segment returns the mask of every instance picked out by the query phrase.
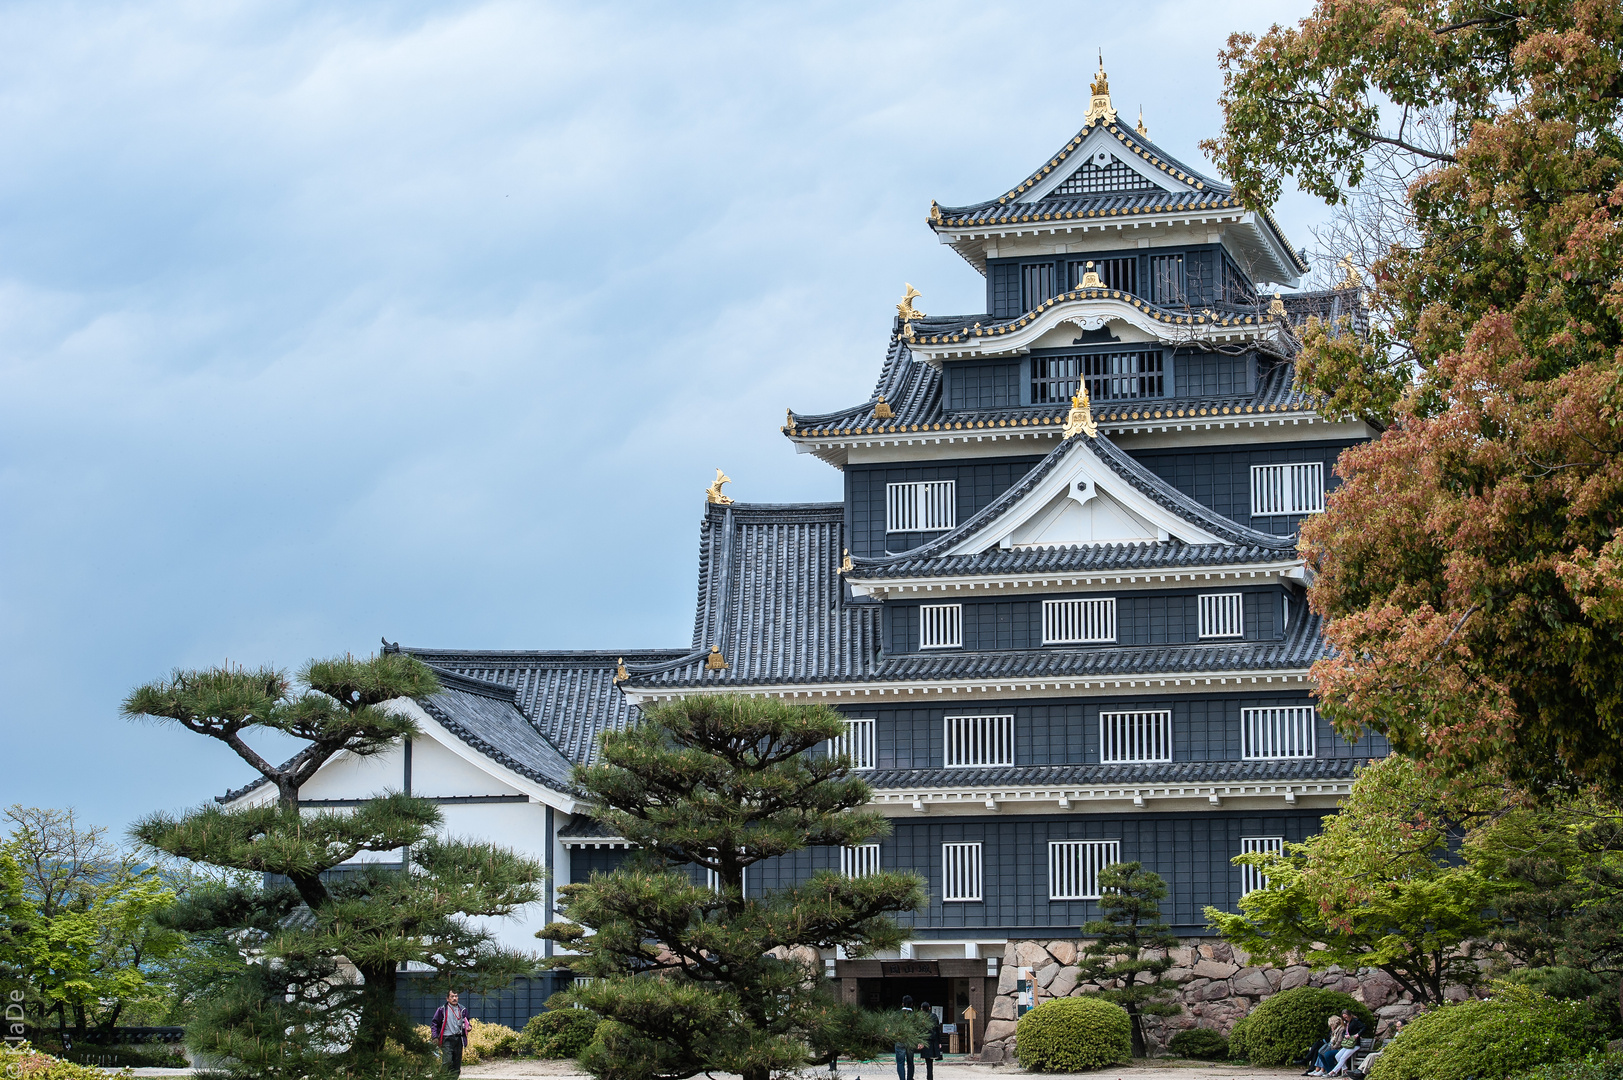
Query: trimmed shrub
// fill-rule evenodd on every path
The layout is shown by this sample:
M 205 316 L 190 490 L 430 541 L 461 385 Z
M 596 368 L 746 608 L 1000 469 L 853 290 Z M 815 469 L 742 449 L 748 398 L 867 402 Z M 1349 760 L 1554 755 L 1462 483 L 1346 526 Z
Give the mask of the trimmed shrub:
M 1504 981 L 1524 986 L 1552 998 L 1572 1000 L 1586 999 L 1602 991 L 1605 985 L 1601 977 L 1582 969 L 1560 966 L 1519 969 L 1507 975 Z
M 1276 994 L 1264 1000 L 1232 1029 L 1229 1036 L 1229 1054 L 1231 1058 L 1248 1060 L 1251 1065 L 1273 1067 L 1301 1060 L 1328 1032 L 1328 1018 L 1346 1010 L 1361 1018 L 1372 1036 L 1376 1029 L 1375 1018 L 1365 1005 L 1348 994 L 1311 987 L 1300 987 Z
M 1623 1053 L 1600 1054 L 1596 1053 L 1582 1059 L 1546 1064 L 1515 1074 L 1510 1080 L 1623 1080 Z
M 113 1075 L 98 1068 L 72 1063 L 35 1050 L 28 1042 L 14 1043 L 0 1041 L 0 1077 L 15 1078 L 22 1080 L 111 1080 Z
M 1024 1014 L 1017 1022 L 1016 1049 L 1020 1066 L 1029 1071 L 1072 1072 L 1099 1068 L 1133 1059 L 1130 1017 L 1120 1006 L 1094 997 L 1085 996 L 1049 1000 Z
M 1210 1028 L 1197 1027 L 1177 1032 L 1170 1041 L 1169 1050 L 1175 1055 L 1185 1058 L 1214 1061 L 1226 1059 L 1229 1055 L 1229 1040 L 1219 1032 Z
M 470 1023 L 470 1031 L 462 1060 L 465 1065 L 474 1065 L 494 1058 L 514 1056 L 519 1050 L 520 1033 L 504 1025 L 488 1023 L 474 1018 Z M 429 1025 L 418 1025 L 415 1030 L 425 1043 L 433 1044 Z
M 575 1058 L 592 1042 L 598 1028 L 599 1017 L 591 1011 L 569 1007 L 550 1009 L 533 1017 L 527 1022 L 519 1040 L 518 1052 L 524 1055 L 545 1058 Z
M 1592 1049 L 1594 1036 L 1588 1029 L 1589 1011 L 1583 1003 L 1557 1000 L 1517 984 L 1498 982 L 1492 998 L 1446 1006 L 1415 1018 L 1377 1059 L 1370 1073 L 1371 1080 L 1467 1080 L 1472 1077 L 1502 1077 L 1540 1065 L 1578 1057 Z

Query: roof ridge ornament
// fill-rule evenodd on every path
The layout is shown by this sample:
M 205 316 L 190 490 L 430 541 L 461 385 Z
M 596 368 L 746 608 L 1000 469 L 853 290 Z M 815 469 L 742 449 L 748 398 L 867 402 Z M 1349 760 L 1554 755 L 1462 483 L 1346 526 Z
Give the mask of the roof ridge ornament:
M 893 419 L 894 413 L 890 405 L 887 403 L 884 394 L 879 394 L 873 413 L 876 419 Z
M 1099 55 L 1099 67 L 1096 79 L 1090 85 L 1091 98 L 1089 108 L 1085 118 L 1086 124 L 1102 119 L 1105 123 L 1116 123 L 1117 115 L 1112 105 L 1108 87 L 1108 78 L 1102 62 L 1102 49 Z
M 612 680 L 613 685 L 618 685 L 629 680 L 630 676 L 625 665 L 624 656 L 619 658 L 615 674 Z
M 705 659 L 705 670 L 716 671 L 728 669 L 729 665 L 721 653 L 719 646 L 713 644 L 710 648 L 710 652 Z
M 843 561 L 837 569 L 837 575 L 843 575 L 849 572 L 853 569 L 853 560 L 849 548 L 845 548 Z
M 1078 393 L 1072 397 L 1072 406 L 1062 433 L 1062 439 L 1069 439 L 1079 434 L 1084 434 L 1091 438 L 1097 438 L 1097 426 L 1091 415 L 1090 401 L 1085 384 L 1079 382 Z
M 1140 137 L 1149 140 L 1149 135 L 1144 120 L 1142 107 L 1140 105 L 1137 124 L 1135 130 Z
M 1286 306 L 1283 301 L 1281 293 L 1276 291 L 1268 307 L 1268 312 L 1271 317 L 1282 320 L 1288 318 Z
M 912 301 L 923 295 L 909 283 L 904 283 L 904 296 L 901 302 L 896 305 L 899 318 L 905 323 L 917 319 L 922 319 L 926 314 L 914 307 Z
M 1087 261 L 1083 276 L 1076 287 L 1080 289 L 1093 288 L 1105 288 L 1104 284 L 1095 269 L 1095 264 L 1091 261 Z
M 944 219 L 937 201 L 932 198 L 928 221 L 933 225 L 940 225 Z
M 722 485 L 732 482 L 731 478 L 725 475 L 719 466 L 716 470 L 716 479 L 705 491 L 707 502 L 712 505 L 729 505 L 735 501 L 721 491 Z

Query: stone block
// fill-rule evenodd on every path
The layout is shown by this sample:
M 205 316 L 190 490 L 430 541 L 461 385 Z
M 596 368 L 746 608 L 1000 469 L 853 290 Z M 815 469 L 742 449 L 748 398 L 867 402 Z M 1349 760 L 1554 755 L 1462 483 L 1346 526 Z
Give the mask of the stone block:
M 1466 1001 L 1470 996 L 1468 992 L 1465 988 L 1457 986 L 1450 986 L 1445 988 L 1444 993 L 1445 999 L 1452 1003 L 1458 1003 Z
M 994 1000 L 991 1013 L 992 1020 L 1012 1020 L 1016 1018 L 1016 1002 L 1012 997 L 1000 996 Z
M 1282 991 L 1297 988 L 1308 984 L 1312 973 L 1305 965 L 1294 965 L 1284 970 L 1278 989 Z
M 1203 977 L 1218 979 L 1227 979 L 1239 970 L 1238 966 L 1230 963 L 1207 959 L 1203 959 L 1194 966 L 1194 973 Z M 1203 952 L 1206 947 L 1202 946 Z
M 1174 966 L 1165 973 L 1165 978 L 1176 982 L 1183 983 L 1196 978 L 1192 967 L 1188 966 Z
M 1055 997 L 1061 997 L 1068 996 L 1076 986 L 1078 981 L 1078 973 L 1076 968 L 1067 966 L 1059 971 L 1047 988 L 1049 994 Z
M 1382 1020 L 1408 1019 L 1415 1011 L 1412 1005 L 1399 1003 L 1387 1004 L 1374 1010 L 1376 1016 Z
M 1355 994 L 1360 988 L 1359 980 L 1355 977 L 1351 976 L 1343 976 L 1340 981 L 1340 985 L 1334 988 L 1343 993 L 1351 995 Z
M 1004 1059 L 1004 1052 L 1001 1043 L 982 1046 L 979 1055 L 979 1059 L 982 1063 L 993 1064 L 1001 1063 Z
M 1077 954 L 1076 942 L 1068 940 L 1055 940 L 1048 943 L 1048 952 L 1063 966 L 1070 966 L 1076 962 Z
M 1007 995 L 1015 992 L 1018 978 L 1018 969 L 1013 965 L 1003 965 L 1000 970 L 997 991 L 998 995 Z
M 1211 982 L 1201 990 L 1201 996 L 1203 1000 L 1211 1001 L 1229 998 L 1233 994 L 1228 981 L 1219 979 Z
M 1273 992 L 1274 988 L 1262 970 L 1254 967 L 1249 967 L 1241 970 L 1231 978 L 1230 983 L 1234 992 L 1250 997 L 1263 997 Z
M 1046 949 L 1041 942 L 1027 940 L 1018 942 L 1016 950 L 1018 962 L 1020 966 L 1037 968 L 1049 963 L 1050 959 Z
M 1056 962 L 1052 962 L 1038 969 L 1034 973 L 1037 986 L 1047 989 L 1063 967 Z
M 1171 955 L 1176 967 L 1193 967 L 1194 963 L 1200 958 L 1197 949 L 1190 946 L 1184 945 L 1173 949 Z
M 1017 1023 L 1012 1019 L 995 1019 L 987 1024 L 984 1037 L 988 1044 L 1011 1037 L 1015 1034 Z
M 1358 995 L 1365 1005 L 1373 1009 L 1377 1009 L 1395 1000 L 1401 988 L 1397 982 L 1383 971 L 1371 971 L 1363 977 Z

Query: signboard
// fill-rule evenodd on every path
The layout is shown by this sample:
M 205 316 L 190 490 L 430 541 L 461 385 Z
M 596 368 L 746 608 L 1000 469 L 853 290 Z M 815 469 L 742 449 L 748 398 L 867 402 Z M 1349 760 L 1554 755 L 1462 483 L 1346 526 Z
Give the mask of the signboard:
M 948 1035 L 957 1034 L 957 1024 L 941 1024 L 941 1032 Z
M 881 973 L 883 977 L 940 977 L 939 962 L 923 960 L 902 960 L 900 961 L 881 961 Z

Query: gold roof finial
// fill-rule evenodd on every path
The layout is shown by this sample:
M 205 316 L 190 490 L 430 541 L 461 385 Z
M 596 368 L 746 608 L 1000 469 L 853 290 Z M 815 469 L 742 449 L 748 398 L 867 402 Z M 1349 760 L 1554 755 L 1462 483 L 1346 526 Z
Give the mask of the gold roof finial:
M 1061 438 L 1068 439 L 1080 434 L 1085 434 L 1091 438 L 1097 437 L 1097 427 L 1091 415 L 1090 401 L 1085 385 L 1079 385 L 1078 393 L 1072 398 L 1072 406 Z
M 1091 98 L 1085 122 L 1089 123 L 1099 120 L 1109 123 L 1116 123 L 1117 115 L 1112 105 L 1108 85 L 1108 78 L 1102 63 L 1102 49 L 1099 56 L 1099 67 L 1097 76 L 1090 86 Z
M 1144 122 L 1142 106 L 1140 106 L 1138 117 L 1138 122 L 1135 130 L 1140 137 L 1147 139 L 1149 138 L 1146 126 Z
M 1349 256 L 1344 256 L 1338 261 L 1338 266 L 1343 272 L 1343 280 L 1335 287 L 1339 289 L 1362 288 L 1362 279 Z
M 1078 284 L 1078 289 L 1095 288 L 1103 288 L 1104 284 L 1095 269 L 1095 265 L 1092 261 L 1088 261 L 1081 279 Z
M 1287 318 L 1287 310 L 1282 298 L 1280 292 L 1276 291 L 1268 307 L 1268 312 L 1270 316 L 1280 319 Z
M 617 666 L 615 674 L 613 678 L 613 684 L 617 685 L 629 680 L 630 676 L 625 666 L 624 658 L 620 656 Z
M 884 395 L 880 394 L 873 411 L 874 415 L 876 419 L 891 419 L 895 416 L 893 411 L 886 401 Z
M 726 670 L 729 666 L 719 649 L 719 645 L 711 645 L 709 654 L 705 660 L 705 669 L 712 671 Z
M 797 427 L 792 408 L 786 408 L 786 421 L 785 430 L 792 434 L 796 431 Z
M 706 490 L 706 499 L 709 504 L 720 505 L 731 505 L 734 500 L 721 492 L 722 485 L 732 482 L 730 477 L 726 476 L 721 469 L 716 468 L 716 478 Z
M 939 225 L 943 219 L 939 206 L 936 200 L 932 199 L 930 212 L 928 219 L 932 225 Z
M 904 283 L 904 298 L 897 306 L 898 317 L 904 322 L 925 318 L 925 314 L 914 306 L 912 300 L 919 298 L 923 295 L 909 283 Z
M 853 562 L 851 554 L 847 547 L 844 551 L 844 557 L 842 562 L 838 568 L 837 572 L 840 576 L 853 570 Z

